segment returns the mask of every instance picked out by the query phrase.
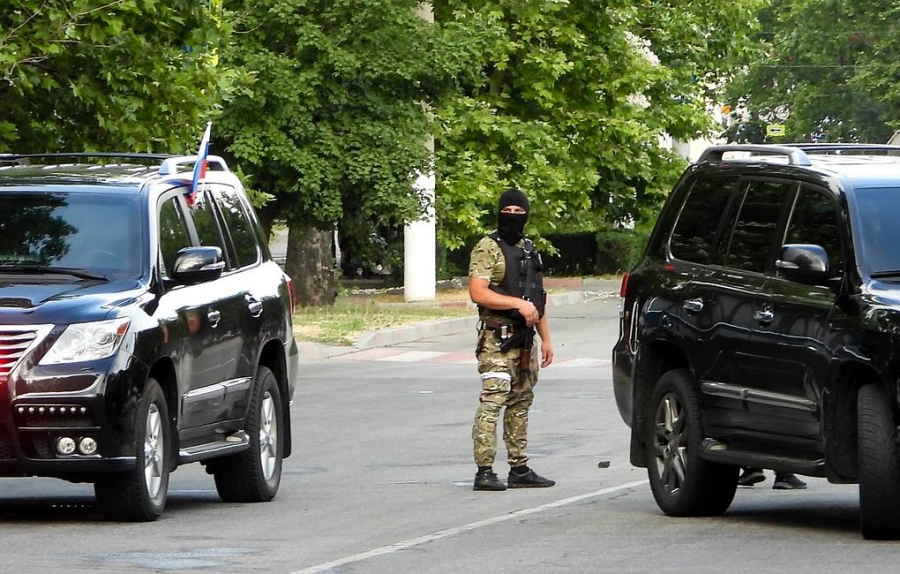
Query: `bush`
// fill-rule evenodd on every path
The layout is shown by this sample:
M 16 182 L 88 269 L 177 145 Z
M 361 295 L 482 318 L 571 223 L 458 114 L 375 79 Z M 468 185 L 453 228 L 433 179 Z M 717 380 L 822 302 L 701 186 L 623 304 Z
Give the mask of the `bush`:
M 627 229 L 610 229 L 597 232 L 590 232 L 550 235 L 545 237 L 557 250 L 556 254 L 542 253 L 546 276 L 563 277 L 619 274 L 632 268 L 641 257 L 650 232 Z M 467 275 L 470 251 L 479 238 L 474 239 L 466 247 L 453 251 L 439 249 L 439 278 L 447 278 Z
M 612 229 L 598 232 L 595 236 L 597 256 L 595 270 L 595 274 L 619 274 L 629 270 L 637 263 L 642 254 L 649 237 L 649 233 L 631 229 Z

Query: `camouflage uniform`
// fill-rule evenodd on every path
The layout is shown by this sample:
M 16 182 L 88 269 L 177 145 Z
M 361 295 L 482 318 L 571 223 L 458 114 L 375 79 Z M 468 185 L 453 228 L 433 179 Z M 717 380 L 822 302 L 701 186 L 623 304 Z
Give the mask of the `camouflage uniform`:
M 529 410 L 533 401 L 533 388 L 537 384 L 538 362 L 539 353 L 532 351 L 531 368 L 527 370 L 520 367 L 519 362 L 520 349 L 511 349 L 505 353 L 500 351 L 500 342 L 498 334 L 480 324 L 476 354 L 482 381 L 480 400 L 473 425 L 474 459 L 479 467 L 492 465 L 497 451 L 496 425 L 504 406 L 503 439 L 507 448 L 508 462 L 511 467 L 524 466 L 527 462 L 527 431 Z M 502 251 L 495 241 L 489 237 L 484 237 L 472 250 L 468 276 L 488 280 L 493 285 L 497 285 L 503 280 L 506 265 Z M 512 325 L 511 319 L 486 308 L 480 318 Z

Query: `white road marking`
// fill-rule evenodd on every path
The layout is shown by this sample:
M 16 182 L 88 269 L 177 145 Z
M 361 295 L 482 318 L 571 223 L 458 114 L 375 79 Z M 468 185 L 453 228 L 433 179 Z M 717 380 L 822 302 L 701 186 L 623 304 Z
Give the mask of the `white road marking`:
M 293 572 L 290 574 L 312 574 L 329 570 L 344 565 L 363 561 L 374 557 L 388 554 L 403 550 L 487 526 L 515 519 L 524 516 L 538 513 L 548 510 L 562 507 L 588 499 L 613 493 L 647 484 L 648 480 L 640 480 L 599 490 L 589 493 L 575 496 L 549 503 L 539 506 L 520 510 L 507 514 L 475 522 L 461 526 L 438 531 L 434 533 L 346 557 Z

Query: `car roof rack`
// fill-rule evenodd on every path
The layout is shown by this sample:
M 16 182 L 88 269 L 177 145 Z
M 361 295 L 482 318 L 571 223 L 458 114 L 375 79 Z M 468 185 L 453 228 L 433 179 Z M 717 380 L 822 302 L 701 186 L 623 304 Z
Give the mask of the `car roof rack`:
M 725 145 L 717 145 L 706 148 L 697 161 L 698 164 L 709 162 L 723 161 L 724 154 L 735 152 L 745 152 L 758 155 L 777 156 L 783 156 L 787 158 L 790 165 L 803 166 L 808 166 L 812 165 L 811 161 L 803 149 L 796 147 L 777 145 L 751 144 L 727 144 Z
M 199 156 L 179 156 L 175 157 L 167 156 L 160 168 L 159 175 L 171 175 L 179 172 L 179 168 L 184 165 L 191 165 L 196 164 Z M 209 155 L 207 161 L 210 170 L 217 171 L 230 171 L 224 159 L 219 156 Z
M 140 160 L 147 163 L 151 162 L 156 163 L 172 156 L 168 154 L 134 153 L 99 152 L 56 152 L 52 153 L 7 154 L 0 154 L 0 163 L 15 163 L 21 165 L 29 165 L 33 164 L 33 160 L 42 159 L 52 159 L 57 160 L 63 158 L 86 159 L 96 158 L 113 159 Z
M 807 154 L 814 153 L 820 153 L 842 155 L 844 151 L 853 154 L 877 152 L 883 155 L 889 155 L 889 151 L 900 155 L 900 146 L 895 145 L 883 144 L 843 143 L 791 143 L 789 144 L 781 144 L 787 147 L 791 147 L 801 149 Z
M 58 160 L 62 158 L 83 159 L 92 159 L 101 158 L 106 159 L 137 160 L 151 165 L 162 162 L 159 168 L 159 175 L 171 175 L 183 171 L 190 171 L 182 167 L 188 165 L 192 166 L 197 162 L 198 156 L 173 156 L 169 154 L 136 153 L 96 152 L 61 152 L 59 153 L 10 154 L 0 154 L 0 164 L 36 165 L 34 160 L 43 159 L 49 159 Z M 224 159 L 219 156 L 209 155 L 207 159 L 210 171 L 230 171 Z

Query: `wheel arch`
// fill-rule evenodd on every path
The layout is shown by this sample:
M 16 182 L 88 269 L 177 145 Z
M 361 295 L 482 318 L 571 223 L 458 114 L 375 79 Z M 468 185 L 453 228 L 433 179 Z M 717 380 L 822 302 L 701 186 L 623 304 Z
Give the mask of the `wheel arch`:
M 262 348 L 258 365 L 267 367 L 272 371 L 277 381 L 279 391 L 282 398 L 282 419 L 284 427 L 283 437 L 284 445 L 283 457 L 287 458 L 291 453 L 292 449 L 290 407 L 290 397 L 288 379 L 288 373 L 283 344 L 276 340 L 271 340 Z
M 166 401 L 168 412 L 168 422 L 170 442 L 168 452 L 168 464 L 170 469 L 174 469 L 177 465 L 177 455 L 179 447 L 178 432 L 179 400 L 177 377 L 174 364 L 169 357 L 156 360 L 148 375 L 156 380 L 162 391 Z
M 884 377 L 869 365 L 857 362 L 847 362 L 841 366 L 830 384 L 826 386 L 823 395 L 823 422 L 826 458 L 826 475 L 830 482 L 841 483 L 856 482 L 859 476 L 858 459 L 858 392 L 864 384 L 876 382 L 881 384 L 889 397 L 894 395 Z M 891 408 L 896 417 L 896 408 L 892 401 Z
M 630 460 L 632 465 L 642 467 L 646 466 L 645 455 L 646 444 L 643 431 L 647 425 L 648 409 L 648 403 L 655 387 L 661 375 L 669 370 L 683 368 L 693 371 L 685 354 L 680 347 L 670 341 L 661 339 L 641 345 L 634 379 L 633 398 L 633 409 L 632 414 Z

